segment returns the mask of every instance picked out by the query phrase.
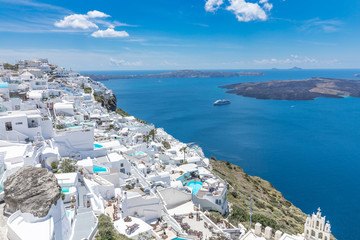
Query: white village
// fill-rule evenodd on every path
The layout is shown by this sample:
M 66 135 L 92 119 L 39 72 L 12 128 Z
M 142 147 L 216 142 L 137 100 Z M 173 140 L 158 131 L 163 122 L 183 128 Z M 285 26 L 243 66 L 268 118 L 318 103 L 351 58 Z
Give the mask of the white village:
M 114 231 L 125 239 L 172 239 L 176 240 L 189 239 L 290 240 L 332 240 L 330 224 L 323 215 L 320 208 L 305 220 L 304 231 L 295 235 L 282 232 L 256 222 L 251 222 L 251 204 L 249 207 L 250 221 L 247 225 L 239 224 L 235 226 L 225 218 L 233 210 L 228 201 L 229 184 L 213 171 L 210 162 L 199 146 L 180 142 L 162 129 L 121 111 L 117 107 L 113 92 L 103 84 L 80 74 L 49 63 L 47 59 L 19 60 L 15 65 L 0 63 L 0 201 L 0 239 L 17 240 L 65 240 L 100 239 L 102 221 L 110 224 Z M 211 212 L 217 212 L 223 216 L 222 220 L 216 223 L 211 220 Z

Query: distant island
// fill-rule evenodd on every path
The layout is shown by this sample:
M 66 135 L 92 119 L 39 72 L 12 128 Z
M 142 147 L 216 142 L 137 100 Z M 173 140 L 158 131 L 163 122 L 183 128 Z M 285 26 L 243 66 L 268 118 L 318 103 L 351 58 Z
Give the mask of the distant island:
M 173 71 L 162 73 L 151 74 L 137 75 L 106 75 L 88 74 L 84 74 L 92 79 L 97 81 L 101 81 L 113 79 L 130 79 L 151 78 L 210 78 L 229 77 L 252 76 L 261 76 L 265 73 L 256 71 L 242 72 L 236 72 L 214 71 L 210 71 L 188 70 L 180 70 L 178 71 Z
M 273 70 L 302 70 L 304 69 L 295 66 L 294 67 L 287 69 L 272 68 L 270 69 Z
M 345 96 L 360 97 L 360 80 L 341 79 L 331 78 L 310 78 L 312 79 L 298 80 L 277 80 L 262 82 L 252 82 L 240 83 L 223 86 L 220 88 L 233 89 L 226 92 L 229 93 L 260 99 L 285 100 L 313 100 L 318 97 L 337 98 L 342 98 Z

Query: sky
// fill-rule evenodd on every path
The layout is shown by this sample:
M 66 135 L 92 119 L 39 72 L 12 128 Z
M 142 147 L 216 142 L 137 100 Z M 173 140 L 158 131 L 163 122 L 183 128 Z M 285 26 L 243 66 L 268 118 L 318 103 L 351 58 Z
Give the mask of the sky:
M 187 69 L 257 69 L 301 67 L 306 68 L 360 68 L 360 1 L 356 0 L 276 0 L 114 0 L 91 1 L 57 0 L 36 1 L 29 0 L 0 0 L 0 60 L 12 63 L 19 59 L 46 58 L 53 63 L 63 67 L 81 71 L 92 70 L 148 70 Z

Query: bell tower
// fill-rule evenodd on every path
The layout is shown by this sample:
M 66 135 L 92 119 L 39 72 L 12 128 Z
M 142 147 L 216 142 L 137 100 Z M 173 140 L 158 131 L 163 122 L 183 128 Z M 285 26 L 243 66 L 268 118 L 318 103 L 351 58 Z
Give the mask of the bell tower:
M 318 210 L 316 214 L 314 213 L 310 216 L 307 217 L 304 228 L 304 236 L 306 240 L 330 240 L 331 232 L 331 226 L 329 221 L 326 222 L 326 217 L 321 215 L 321 210 L 319 207 Z

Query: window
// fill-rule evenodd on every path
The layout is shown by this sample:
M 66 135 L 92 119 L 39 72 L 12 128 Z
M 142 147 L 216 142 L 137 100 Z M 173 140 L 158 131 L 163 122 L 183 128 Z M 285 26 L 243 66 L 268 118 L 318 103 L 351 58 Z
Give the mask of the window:
M 125 169 L 123 168 L 121 169 L 120 170 L 121 173 L 125 173 Z
M 12 123 L 10 122 L 6 122 L 5 125 L 6 131 L 12 131 Z
M 120 167 L 124 167 L 124 164 L 122 163 L 121 162 Z
M 16 122 L 15 125 L 22 125 L 24 123 L 22 122 Z
M 20 105 L 15 105 L 15 110 L 20 110 Z

